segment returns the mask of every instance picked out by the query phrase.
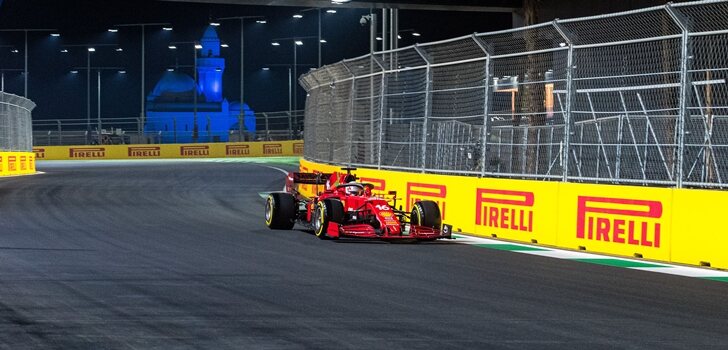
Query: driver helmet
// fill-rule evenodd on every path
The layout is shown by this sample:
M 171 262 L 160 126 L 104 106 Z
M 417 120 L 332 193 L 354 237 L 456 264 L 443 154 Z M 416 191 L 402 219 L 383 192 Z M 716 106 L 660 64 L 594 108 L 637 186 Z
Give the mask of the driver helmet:
M 345 190 L 348 195 L 361 196 L 363 193 L 363 189 L 359 186 L 351 184 L 352 185 L 347 185 L 345 188 Z

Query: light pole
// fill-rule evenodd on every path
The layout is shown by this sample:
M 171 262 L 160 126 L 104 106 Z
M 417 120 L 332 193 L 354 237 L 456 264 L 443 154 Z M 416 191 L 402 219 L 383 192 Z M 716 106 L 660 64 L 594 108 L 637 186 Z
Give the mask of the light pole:
M 5 91 L 4 86 L 5 88 L 5 72 L 8 71 L 23 71 L 23 69 L 0 69 L 0 92 L 4 92 Z
M 85 69 L 87 70 L 87 132 L 90 132 L 91 128 L 90 106 L 91 94 L 90 90 L 91 70 L 91 54 L 96 51 L 96 47 L 118 46 L 114 44 L 74 44 L 72 45 L 63 45 L 63 47 L 82 47 L 86 48 L 87 56 L 87 65 Z M 60 52 L 66 53 L 69 51 L 66 49 L 64 49 Z
M 317 11 L 317 17 L 318 21 L 317 26 L 317 36 L 318 42 L 317 41 L 318 50 L 318 64 L 316 67 L 322 67 L 322 44 L 327 42 L 322 38 L 322 8 L 309 8 L 300 11 L 297 15 L 294 15 L 294 18 L 299 19 L 303 17 L 301 13 L 310 11 L 315 10 Z M 335 14 L 337 10 L 331 9 L 326 11 L 327 14 Z
M 101 70 L 114 70 L 121 74 L 125 74 L 126 72 L 123 67 L 91 67 L 90 65 L 86 67 L 76 67 L 72 68 L 72 72 L 76 72 L 79 70 L 86 69 L 88 73 L 92 70 L 97 70 L 97 135 L 99 144 L 103 143 L 102 140 L 101 129 L 102 131 L 101 104 Z M 90 86 L 86 89 L 90 91 Z
M 172 42 L 168 47 L 169 49 L 176 50 L 178 44 L 193 44 L 193 56 L 194 85 L 195 83 L 193 94 L 193 132 L 192 136 L 193 142 L 197 143 L 198 137 L 198 118 L 197 114 L 198 86 L 197 59 L 197 51 L 202 49 L 202 45 L 196 41 L 186 41 L 182 42 Z
M 5 72 L 8 71 L 24 71 L 24 69 L 18 69 L 0 68 L 0 91 L 4 92 L 5 91 L 4 87 L 5 79 Z M 0 45 L 0 48 L 14 48 L 14 46 L 12 45 Z
M 237 16 L 235 17 L 227 17 L 219 18 L 219 20 L 229 20 L 236 19 L 240 21 L 240 85 L 240 93 L 241 113 L 241 117 L 243 113 L 242 105 L 244 101 L 244 37 L 244 21 L 247 19 L 257 19 L 257 24 L 265 24 L 267 21 L 261 20 L 265 16 Z
M 57 29 L 27 29 L 0 29 L 0 32 L 24 32 L 24 97 L 28 99 L 28 32 L 57 32 Z M 58 36 L 57 34 L 53 36 Z
M 272 45 L 276 47 L 280 46 L 280 41 L 290 40 L 292 42 L 293 50 L 293 79 L 297 79 L 297 68 L 298 64 L 297 59 L 297 47 L 303 45 L 303 40 L 308 39 L 316 39 L 319 37 L 313 36 L 303 36 L 301 37 L 296 37 L 276 38 L 272 40 Z M 297 101 L 297 94 L 294 88 L 293 91 L 293 105 L 296 110 L 298 108 Z
M 140 109 L 140 116 L 142 127 L 146 124 L 145 103 L 145 31 L 147 26 L 162 26 L 164 31 L 171 31 L 172 29 L 170 23 L 133 23 L 129 24 L 118 24 L 114 27 L 141 27 L 141 76 Z
M 270 67 L 286 67 L 288 71 L 288 110 L 289 124 L 289 128 L 291 135 L 293 132 L 292 127 L 293 107 L 292 103 L 293 87 L 293 80 L 292 69 L 295 68 L 295 65 L 287 64 L 266 64 L 266 66 L 262 68 L 265 72 L 266 71 L 270 70 Z M 301 64 L 300 66 L 311 67 L 314 65 L 306 64 Z

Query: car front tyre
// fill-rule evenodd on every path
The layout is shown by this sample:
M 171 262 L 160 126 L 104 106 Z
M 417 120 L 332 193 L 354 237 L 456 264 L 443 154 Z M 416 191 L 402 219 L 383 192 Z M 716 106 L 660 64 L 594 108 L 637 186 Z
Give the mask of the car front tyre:
M 296 203 L 295 199 L 291 194 L 285 193 L 272 193 L 268 195 L 265 206 L 265 224 L 271 229 L 279 229 L 288 230 L 292 229 L 295 224 L 296 212 Z

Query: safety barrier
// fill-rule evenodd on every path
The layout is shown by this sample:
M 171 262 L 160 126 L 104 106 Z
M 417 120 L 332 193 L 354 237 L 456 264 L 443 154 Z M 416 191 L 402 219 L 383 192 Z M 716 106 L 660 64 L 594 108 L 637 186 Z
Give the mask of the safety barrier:
M 36 173 L 35 160 L 35 155 L 30 152 L 0 152 L 0 176 L 21 175 Z
M 694 265 L 728 268 L 728 236 L 722 211 L 728 201 L 728 193 L 720 191 L 552 182 L 427 174 L 367 169 L 361 168 L 356 173 L 362 181 L 374 184 L 376 191 L 397 191 L 398 205 L 408 212 L 416 201 L 427 199 L 438 202 L 445 223 L 453 224 L 455 231 L 528 243 L 535 243 L 571 249 Z M 301 160 L 300 169 L 305 172 L 335 172 L 340 167 Z M 316 191 L 315 186 L 304 186 L 303 190 L 309 193 Z
M 126 159 L 154 159 L 177 158 L 214 158 L 247 157 L 301 156 L 303 152 L 303 141 L 254 142 L 222 143 L 176 144 L 154 144 L 120 145 L 70 146 L 54 146 L 34 147 L 33 150 L 38 160 L 71 160 Z

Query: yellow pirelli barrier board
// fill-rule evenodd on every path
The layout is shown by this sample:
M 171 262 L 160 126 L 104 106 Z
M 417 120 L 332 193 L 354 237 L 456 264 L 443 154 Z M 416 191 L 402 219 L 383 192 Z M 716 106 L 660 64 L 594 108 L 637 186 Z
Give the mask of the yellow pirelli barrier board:
M 77 160 L 100 159 L 153 159 L 176 158 L 213 158 L 248 157 L 299 156 L 303 154 L 303 141 L 273 141 L 269 142 L 212 143 L 192 144 L 160 144 L 138 145 L 100 145 L 78 146 L 50 146 L 34 147 L 34 152 L 38 160 Z
M 18 175 L 31 174 L 36 172 L 35 161 L 35 155 L 30 152 L 0 152 L 0 176 Z
M 413 203 L 419 200 L 433 200 L 439 204 L 444 222 L 452 225 L 456 231 L 528 243 L 536 243 L 570 249 L 694 265 L 728 268 L 728 227 L 725 213 L 728 201 L 728 192 L 720 191 L 570 183 L 450 176 L 367 169 L 361 168 L 356 173 L 362 182 L 371 182 L 379 192 L 396 191 L 403 210 L 411 210 Z M 336 172 L 340 167 L 301 160 L 300 167 L 301 172 Z M 316 191 L 315 186 L 307 186 L 302 189 L 310 195 Z

